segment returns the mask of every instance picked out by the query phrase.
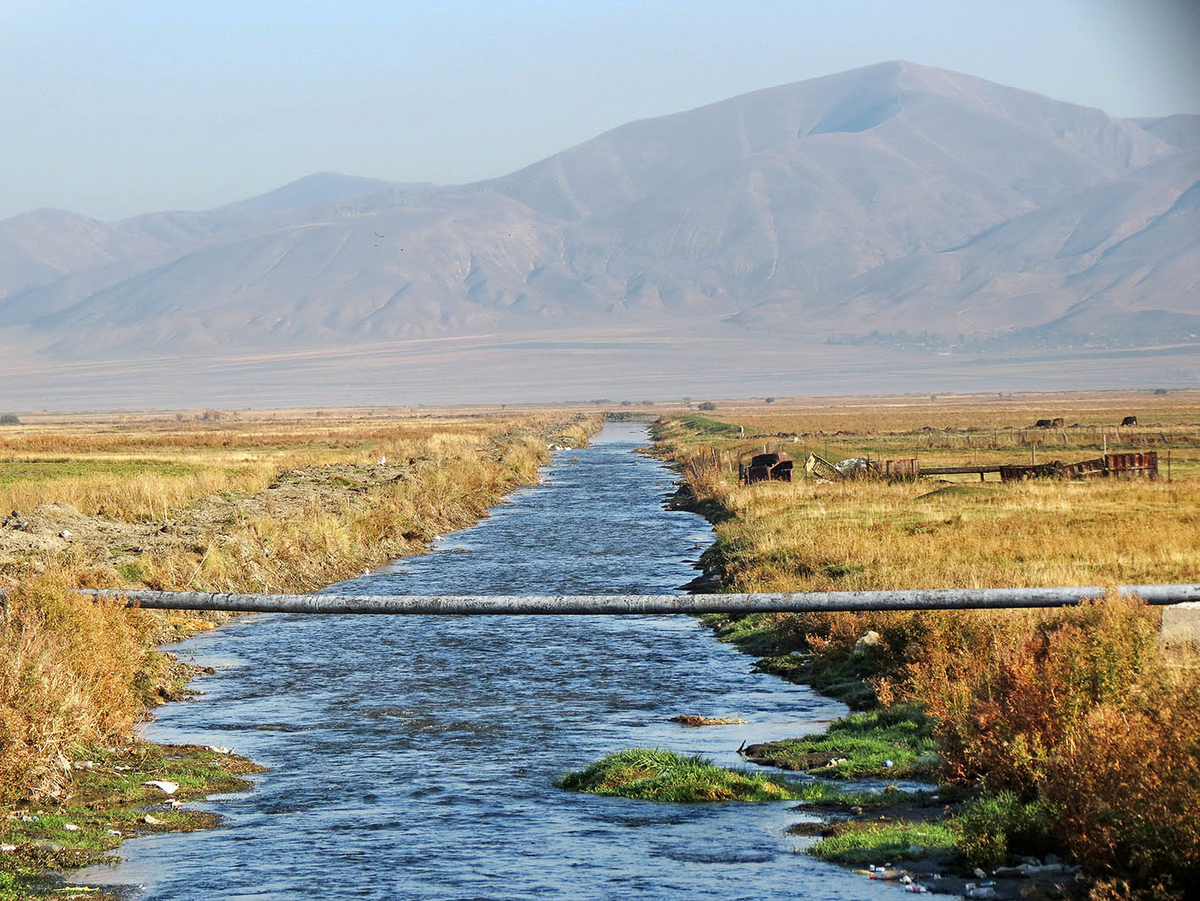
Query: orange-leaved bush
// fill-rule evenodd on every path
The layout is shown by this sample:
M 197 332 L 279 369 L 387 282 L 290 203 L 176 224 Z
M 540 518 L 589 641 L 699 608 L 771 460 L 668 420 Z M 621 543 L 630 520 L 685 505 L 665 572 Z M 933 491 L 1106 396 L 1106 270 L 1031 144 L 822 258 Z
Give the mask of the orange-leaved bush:
M 151 648 L 148 641 L 150 625 L 146 616 L 113 602 L 95 601 L 71 591 L 67 574 L 58 570 L 21 582 L 7 594 L 0 625 L 0 800 L 12 801 L 41 794 L 56 795 L 63 782 L 71 749 L 79 743 L 110 740 L 127 734 L 144 710 L 134 680 Z
M 1007 640 L 979 646 L 967 657 L 931 648 L 908 670 L 908 695 L 924 704 L 934 722 L 949 779 L 1039 802 L 1049 831 L 1061 846 L 1094 874 L 1109 877 L 1106 891 L 1121 891 L 1129 898 L 1177 898 L 1200 866 L 1200 681 L 1193 670 L 1169 668 L 1159 641 L 1159 614 L 1138 601 L 1110 596 L 1092 603 L 1044 615 L 1034 629 L 1004 634 Z

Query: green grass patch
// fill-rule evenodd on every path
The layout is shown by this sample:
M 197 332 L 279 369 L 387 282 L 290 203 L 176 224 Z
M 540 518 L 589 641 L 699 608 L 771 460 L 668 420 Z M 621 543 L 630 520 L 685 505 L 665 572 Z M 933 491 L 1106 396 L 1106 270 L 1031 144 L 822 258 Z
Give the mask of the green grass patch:
M 937 746 L 927 719 L 915 708 L 903 704 L 848 716 L 835 721 L 825 733 L 751 746 L 748 751 L 755 762 L 793 770 L 801 770 L 832 778 L 851 779 L 867 777 L 902 778 L 929 778 L 936 775 L 938 768 Z
M 140 583 L 144 575 L 144 569 L 139 563 L 127 562 L 119 565 L 115 568 L 125 582 Z
M 202 747 L 158 745 L 146 743 L 136 747 L 132 754 L 114 755 L 101 751 L 91 754 L 95 769 L 79 771 L 73 780 L 72 789 L 74 797 L 121 805 L 161 801 L 164 796 L 157 789 L 141 784 L 148 780 L 161 780 L 177 783 L 179 788 L 174 797 L 181 798 L 216 792 L 240 791 L 250 785 L 242 776 L 263 770 L 244 758 L 212 751 Z
M 903 790 L 893 785 L 886 786 L 882 791 L 848 790 L 832 782 L 820 779 L 798 785 L 799 798 L 811 807 L 845 810 L 860 808 L 864 810 L 879 810 L 904 804 L 927 805 L 934 803 L 935 792 L 923 791 L 912 792 Z
M 886 823 L 848 823 L 839 825 L 833 834 L 822 839 L 808 849 L 808 853 L 822 859 L 840 863 L 862 865 L 906 859 L 917 859 L 932 856 L 959 856 L 959 834 L 951 826 L 935 823 L 912 823 L 899 821 Z
M 781 642 L 774 616 L 770 614 L 754 613 L 742 615 L 718 614 L 702 614 L 699 619 L 713 630 L 719 640 L 734 644 L 740 651 L 757 656 L 766 656 L 781 653 Z
M 569 773 L 554 784 L 561 789 L 637 799 L 681 803 L 694 803 L 724 801 L 764 801 L 801 799 L 798 788 L 787 781 L 762 774 L 752 774 L 737 770 L 719 767 L 699 756 L 684 756 L 672 751 L 656 749 L 633 749 L 610 754 L 581 771 Z
M 0 821 L 0 843 L 15 845 L 17 850 L 0 854 L 0 901 L 29 898 L 62 897 L 63 893 L 39 877 L 47 870 L 71 870 L 110 860 L 125 837 L 148 832 L 187 831 L 213 827 L 219 819 L 211 813 L 185 809 L 171 809 L 167 801 L 194 799 L 216 792 L 235 791 L 249 787 L 245 775 L 264 769 L 241 756 L 216 752 L 197 746 L 167 746 L 139 743 L 120 753 L 98 747 L 82 748 L 63 804 L 18 813 Z M 150 779 L 177 783 L 179 789 L 170 797 L 157 788 L 142 784 Z
M 724 422 L 699 414 L 689 414 L 679 418 L 680 422 L 687 428 L 698 435 L 708 437 L 718 437 L 735 438 L 739 436 L 738 426 Z
M 170 477 L 183 477 L 199 471 L 201 467 L 175 462 L 148 460 L 63 459 L 59 460 L 18 460 L 0 461 L 0 487 L 27 481 L 47 481 L 69 478 L 84 478 L 114 476 L 118 478 L 125 478 L 148 474 L 154 474 Z
M 827 663 L 822 667 L 817 667 L 811 654 L 799 650 L 784 654 L 770 654 L 772 638 L 768 627 L 759 634 L 752 633 L 745 645 L 738 644 L 740 648 L 750 653 L 755 653 L 752 642 L 759 642 L 758 647 L 769 652 L 753 664 L 756 670 L 781 677 L 789 681 L 811 685 L 821 693 L 842 700 L 853 709 L 862 711 L 877 706 L 877 698 L 868 680 L 879 674 L 877 661 L 868 654 L 856 653 L 836 663 Z

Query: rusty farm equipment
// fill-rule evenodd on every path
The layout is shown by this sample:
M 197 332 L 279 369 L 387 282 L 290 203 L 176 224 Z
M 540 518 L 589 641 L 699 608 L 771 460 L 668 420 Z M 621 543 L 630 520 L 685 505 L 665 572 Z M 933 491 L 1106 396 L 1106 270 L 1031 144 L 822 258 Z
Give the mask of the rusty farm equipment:
M 788 454 L 780 452 L 771 452 L 758 454 L 752 457 L 749 466 L 739 465 L 740 480 L 747 484 L 764 481 L 792 481 L 794 462 Z
M 1084 479 L 1096 477 L 1137 478 L 1158 478 L 1158 454 L 1154 451 L 1105 454 L 1101 457 L 1072 463 L 1056 460 L 1043 463 L 996 463 L 977 465 L 921 466 L 916 458 L 880 461 L 867 458 L 853 458 L 834 464 L 812 452 L 803 468 L 810 477 L 833 481 L 860 478 L 886 479 L 890 481 L 913 480 L 919 477 L 937 477 L 949 475 L 979 475 L 982 482 L 988 474 L 997 474 L 1003 482 L 1045 478 Z

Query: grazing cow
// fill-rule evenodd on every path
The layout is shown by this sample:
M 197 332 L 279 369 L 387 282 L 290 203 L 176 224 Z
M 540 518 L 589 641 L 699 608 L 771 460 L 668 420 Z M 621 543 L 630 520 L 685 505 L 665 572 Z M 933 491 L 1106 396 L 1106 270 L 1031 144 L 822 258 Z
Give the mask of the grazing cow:
M 1054 428 L 1062 428 L 1064 425 L 1064 419 L 1061 417 L 1057 417 L 1052 420 L 1051 425 Z
M 1048 429 L 1053 427 L 1053 421 L 1050 419 L 1040 419 L 1035 423 L 1034 427 L 1037 428 Z
M 1121 422 L 1121 426 L 1137 426 L 1137 416 L 1125 416 Z

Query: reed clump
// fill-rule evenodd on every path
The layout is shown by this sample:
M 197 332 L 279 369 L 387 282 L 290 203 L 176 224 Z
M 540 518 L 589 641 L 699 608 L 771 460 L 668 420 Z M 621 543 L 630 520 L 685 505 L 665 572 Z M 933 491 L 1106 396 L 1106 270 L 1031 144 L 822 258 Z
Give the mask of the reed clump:
M 76 749 L 88 743 L 108 743 L 128 734 L 146 708 L 138 677 L 154 652 L 148 642 L 157 630 L 150 618 L 115 602 L 95 602 L 72 591 L 67 571 L 59 569 L 23 581 L 6 597 L 0 631 L 0 803 L 11 803 L 25 796 L 59 796 Z

